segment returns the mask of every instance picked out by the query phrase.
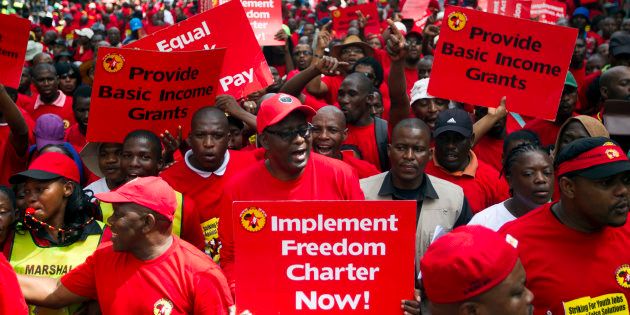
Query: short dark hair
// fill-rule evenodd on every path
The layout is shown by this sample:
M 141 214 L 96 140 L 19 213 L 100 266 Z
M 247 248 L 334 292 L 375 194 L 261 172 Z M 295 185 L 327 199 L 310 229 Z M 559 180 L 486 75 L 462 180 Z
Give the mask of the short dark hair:
M 124 139 L 123 144 L 132 139 L 145 139 L 151 144 L 152 148 L 152 152 L 161 160 L 161 141 L 159 137 L 151 131 L 139 129 L 140 130 L 135 130 L 128 133 Z
M 507 153 L 504 158 L 502 167 L 501 174 L 507 176 L 511 175 L 511 169 L 517 159 L 522 155 L 528 152 L 541 152 L 539 153 L 549 156 L 548 152 L 541 147 L 537 144 L 526 142 L 517 146 Z
M 525 142 L 530 143 L 534 145 L 540 146 L 541 144 L 539 136 L 534 132 L 530 130 L 525 129 L 521 129 L 508 134 L 505 138 L 503 145 L 503 156 L 505 156 L 510 152 L 506 152 L 510 143 L 516 141 L 521 140 Z
M 366 57 L 359 59 L 354 65 L 351 72 L 356 72 L 356 67 L 360 65 L 366 65 L 372 67 L 373 70 L 375 75 L 376 87 L 380 87 L 384 79 L 384 74 L 383 69 L 381 65 L 377 60 L 372 57 Z
M 92 87 L 88 85 L 80 85 L 75 91 L 73 95 L 73 104 L 72 102 L 73 109 L 77 107 L 76 106 L 77 98 L 81 97 L 84 98 L 90 98 L 92 93 Z

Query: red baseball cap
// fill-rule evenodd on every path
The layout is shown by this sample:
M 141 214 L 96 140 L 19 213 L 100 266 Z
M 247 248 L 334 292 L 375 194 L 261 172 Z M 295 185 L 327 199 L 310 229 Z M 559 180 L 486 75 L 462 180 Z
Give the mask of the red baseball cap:
M 427 296 L 432 303 L 447 304 L 461 302 L 486 292 L 501 283 L 514 269 L 518 256 L 516 249 L 505 239 L 511 239 L 515 241 L 510 235 L 504 236 L 485 227 L 477 225 L 459 227 L 441 237 L 429 246 L 420 263 L 422 279 Z
M 64 154 L 56 152 L 48 152 L 37 157 L 29 166 L 27 170 L 16 174 L 10 177 L 9 182 L 12 184 L 16 184 L 24 182 L 29 178 L 46 181 L 62 177 L 66 178 L 78 183 L 80 182 L 80 175 L 78 167 L 74 160 Z
M 260 106 L 256 120 L 257 124 L 257 133 L 262 133 L 264 129 L 279 122 L 294 111 L 298 110 L 302 112 L 307 116 L 309 122 L 316 113 L 311 107 L 304 105 L 295 97 L 284 93 L 279 93 L 262 102 Z
M 134 203 L 143 206 L 163 215 L 172 222 L 177 203 L 174 189 L 160 177 L 149 176 L 147 177 L 139 177 L 130 181 L 113 191 L 104 193 L 96 194 L 95 197 L 102 201 L 110 203 Z

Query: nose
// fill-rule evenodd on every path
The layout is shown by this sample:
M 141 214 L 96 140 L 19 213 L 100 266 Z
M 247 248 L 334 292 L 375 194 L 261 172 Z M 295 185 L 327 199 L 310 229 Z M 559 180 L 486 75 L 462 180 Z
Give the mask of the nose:
M 412 148 L 408 148 L 404 151 L 403 156 L 403 158 L 407 160 L 413 160 L 414 155 L 413 154 L 413 150 Z
M 536 184 L 543 184 L 547 183 L 548 179 L 546 175 L 542 172 L 537 172 L 535 173 L 534 182 Z
M 205 139 L 204 137 L 203 146 L 206 148 L 213 148 L 215 145 L 214 141 L 212 141 L 211 137 L 206 137 Z
M 433 99 L 432 99 L 429 104 L 429 109 L 428 107 L 429 112 L 434 113 L 438 111 L 437 105 Z
M 24 199 L 28 206 L 30 206 L 35 203 L 36 203 L 38 198 L 37 194 L 31 192 L 26 194 L 25 193 Z
M 525 287 L 525 292 L 526 300 L 528 304 L 531 304 L 534 298 L 534 294 L 529 289 Z
M 107 219 L 107 224 L 110 226 L 112 226 L 114 222 L 113 216 L 109 216 Z
M 614 192 L 615 196 L 629 198 L 630 186 L 629 184 L 625 184 L 621 179 L 618 179 L 617 182 Z

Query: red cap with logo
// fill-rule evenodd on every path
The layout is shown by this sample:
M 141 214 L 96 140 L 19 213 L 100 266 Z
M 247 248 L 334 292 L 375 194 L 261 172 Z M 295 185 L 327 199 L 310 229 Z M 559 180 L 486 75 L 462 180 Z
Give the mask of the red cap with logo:
M 143 206 L 163 215 L 172 222 L 173 218 L 177 203 L 174 189 L 160 177 L 149 176 L 147 177 L 139 177 L 130 181 L 113 191 L 105 193 L 96 194 L 95 197 L 102 201 L 110 203 L 134 203 Z
M 518 256 L 516 248 L 506 241 L 511 238 L 513 244 L 516 240 L 509 236 L 503 236 L 485 227 L 477 225 L 459 227 L 441 237 L 429 246 L 420 263 L 422 279 L 427 296 L 432 303 L 445 304 L 461 302 L 486 292 L 501 283 L 514 269 Z
M 64 154 L 56 152 L 48 152 L 39 156 L 29 165 L 28 170 L 13 175 L 8 181 L 12 184 L 16 184 L 24 182 L 29 178 L 45 181 L 61 177 L 69 179 L 80 184 L 80 175 L 78 167 L 74 160 Z
M 295 97 L 284 93 L 279 93 L 262 102 L 258 112 L 256 120 L 257 124 L 257 133 L 262 133 L 264 129 L 277 123 L 282 120 L 294 111 L 300 111 L 304 113 L 309 121 L 316 113 L 311 107 L 304 105 Z

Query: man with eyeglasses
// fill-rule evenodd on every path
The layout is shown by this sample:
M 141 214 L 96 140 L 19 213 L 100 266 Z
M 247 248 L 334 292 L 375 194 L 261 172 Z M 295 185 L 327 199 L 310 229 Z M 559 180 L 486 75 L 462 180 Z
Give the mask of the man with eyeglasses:
M 312 131 L 313 139 L 313 151 L 320 154 L 343 161 L 355 169 L 360 179 L 374 175 L 379 173 L 378 169 L 370 163 L 355 157 L 352 151 L 341 151 L 341 145 L 347 137 L 348 133 L 345 116 L 341 110 L 334 106 L 329 105 L 321 108 L 313 118 L 312 123 L 313 127 Z
M 31 115 L 33 120 L 37 120 L 41 115 L 51 113 L 60 116 L 64 122 L 64 128 L 66 129 L 76 122 L 72 106 L 73 101 L 71 96 L 65 94 L 58 89 L 59 81 L 55 67 L 47 63 L 42 63 L 34 67 L 32 71 L 33 82 L 39 95 L 34 100 L 25 110 Z
M 221 266 L 229 281 L 232 292 L 234 292 L 234 241 L 232 227 L 232 202 L 251 200 L 363 200 L 364 196 L 359 186 L 358 178 L 353 169 L 341 161 L 310 152 L 312 127 L 309 122 L 315 114 L 314 110 L 302 104 L 295 97 L 280 93 L 262 102 L 256 119 L 258 137 L 262 146 L 266 150 L 265 159 L 243 170 L 226 184 L 225 191 L 221 205 L 221 216 L 219 222 L 219 237 L 222 243 Z

